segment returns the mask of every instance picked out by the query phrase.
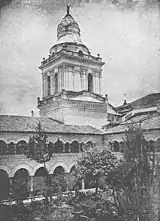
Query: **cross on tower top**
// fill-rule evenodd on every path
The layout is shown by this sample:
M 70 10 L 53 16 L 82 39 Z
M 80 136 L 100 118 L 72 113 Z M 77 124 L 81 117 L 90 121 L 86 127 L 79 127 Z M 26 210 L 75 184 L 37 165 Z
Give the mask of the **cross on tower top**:
M 69 16 L 70 12 L 70 7 L 72 6 L 68 5 L 67 6 L 67 13 Z

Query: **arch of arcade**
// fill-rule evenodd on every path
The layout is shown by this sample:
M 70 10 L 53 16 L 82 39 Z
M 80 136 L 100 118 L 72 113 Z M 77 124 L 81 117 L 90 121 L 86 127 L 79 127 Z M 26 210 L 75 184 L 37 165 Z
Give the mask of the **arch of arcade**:
M 18 179 L 22 184 L 26 182 L 27 184 L 24 190 L 25 194 L 23 196 L 27 198 L 32 191 L 38 193 L 38 191 L 43 185 L 45 175 L 45 171 L 44 164 L 37 163 L 36 161 L 27 157 L 27 152 L 28 150 L 27 145 L 29 138 L 32 134 L 30 133 L 6 133 L 5 136 L 0 134 L 0 175 L 3 179 L 0 185 L 0 192 L 1 200 L 7 199 L 10 197 L 14 197 L 19 194 L 16 189 L 16 186 Z M 81 132 L 81 133 L 60 134 L 56 134 L 52 133 L 48 134 L 48 147 L 52 153 L 51 159 L 45 165 L 50 177 L 54 177 L 58 173 L 62 172 L 67 175 L 73 170 L 78 158 L 82 153 L 84 149 L 88 148 L 88 146 L 95 145 L 103 146 L 103 140 L 101 135 L 101 131 L 98 130 L 97 132 L 90 134 L 85 133 Z

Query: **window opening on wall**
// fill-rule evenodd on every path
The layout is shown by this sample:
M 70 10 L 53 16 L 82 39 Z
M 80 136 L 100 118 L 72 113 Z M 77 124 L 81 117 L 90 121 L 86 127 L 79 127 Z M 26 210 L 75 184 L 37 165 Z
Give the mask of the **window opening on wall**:
M 51 79 L 49 75 L 47 78 L 48 90 L 48 97 L 51 93 Z
M 78 53 L 80 55 L 78 56 L 83 56 L 83 53 L 80 49 Z
M 92 74 L 88 74 L 88 90 L 89 92 L 93 92 L 93 78 Z
M 55 74 L 55 93 L 59 92 L 58 91 L 58 76 L 59 75 Z

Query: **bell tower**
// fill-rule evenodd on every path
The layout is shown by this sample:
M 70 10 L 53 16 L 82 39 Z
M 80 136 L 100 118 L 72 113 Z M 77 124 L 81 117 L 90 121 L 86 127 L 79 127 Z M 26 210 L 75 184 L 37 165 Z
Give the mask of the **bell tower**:
M 75 20 L 70 13 L 70 6 L 67 6 L 67 13 L 57 27 L 57 43 L 51 47 L 48 58 L 44 58 L 39 68 L 41 69 L 42 73 L 42 87 L 43 95 L 42 100 L 38 99 L 38 107 L 40 110 L 40 115 L 52 117 L 65 123 L 74 124 L 91 124 L 89 118 L 85 117 L 89 114 L 89 104 L 95 103 L 105 107 L 104 108 L 106 113 L 106 107 L 105 98 L 102 97 L 101 92 L 102 66 L 105 64 L 99 54 L 96 56 L 91 55 L 89 49 L 82 43 L 81 38 L 80 29 L 78 24 Z

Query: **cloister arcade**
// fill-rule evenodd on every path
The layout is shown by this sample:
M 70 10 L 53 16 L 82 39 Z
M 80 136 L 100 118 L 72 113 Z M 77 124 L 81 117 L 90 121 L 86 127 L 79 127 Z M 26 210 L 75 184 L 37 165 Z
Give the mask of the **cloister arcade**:
M 4 199 L 13 198 L 18 195 L 23 197 L 23 198 L 27 197 L 32 193 L 36 195 L 43 189 L 45 182 L 47 172 L 44 166 L 38 164 L 32 165 L 33 162 L 29 161 L 22 164 L 16 164 L 13 168 L 9 168 L 6 164 L 2 164 L 2 160 L 0 163 L 0 175 L 1 179 L 0 186 L 0 200 Z M 48 144 L 48 148 L 55 157 L 51 162 L 49 161 L 48 169 L 48 173 L 50 178 L 54 178 L 58 174 L 63 174 L 67 177 L 71 175 L 72 171 L 74 171 L 74 167 L 76 162 L 75 158 L 73 162 L 66 162 L 62 159 L 55 162 L 56 156 L 60 156 L 64 157 L 66 154 L 69 158 L 70 155 L 75 155 L 84 151 L 87 147 L 95 145 L 92 141 L 83 142 L 79 143 L 79 142 L 75 140 L 70 143 L 69 142 L 63 143 L 60 139 L 56 139 L 58 140 L 54 143 L 50 141 Z M 4 141 L 0 139 L 0 159 L 3 159 L 4 156 L 10 157 L 16 155 L 20 157 L 26 154 L 28 150 L 26 141 L 22 140 L 16 143 L 11 142 L 8 144 Z M 125 142 L 121 139 L 118 140 L 112 139 L 107 141 L 111 147 L 112 151 L 119 153 L 123 153 L 125 148 Z M 153 140 L 145 140 L 145 146 L 151 150 L 155 149 L 156 152 L 160 152 L 160 138 Z M 90 188 L 94 187 L 94 183 L 91 187 L 89 184 L 87 179 L 84 183 L 79 185 L 80 188 Z M 22 192 L 18 192 L 16 186 L 19 182 L 23 185 Z
M 41 164 L 40 166 L 37 162 L 34 166 L 33 161 L 26 158 L 23 158 L 27 160 L 22 164 L 17 162 L 15 166 L 13 162 L 13 168 L 11 168 L 4 163 L 3 164 L 3 160 L 5 156 L 10 157 L 15 155 L 15 157 L 20 156 L 25 157 L 28 152 L 27 142 L 23 140 L 16 143 L 11 142 L 8 144 L 4 141 L 0 139 L 0 175 L 1 179 L 0 186 L 0 200 L 4 200 L 10 198 L 14 198 L 18 196 L 23 198 L 27 198 L 32 192 L 34 196 L 35 195 L 39 194 L 44 187 L 47 171 L 50 179 L 53 178 L 59 174 L 63 174 L 67 177 L 71 176 L 72 171 L 74 170 L 74 166 L 77 161 L 73 161 L 69 166 L 64 160 L 65 153 L 68 157 L 74 154 L 78 156 L 77 154 L 83 152 L 84 148 L 95 145 L 92 141 L 87 141 L 86 143 L 82 142 L 80 143 L 77 141 L 63 143 L 61 140 L 57 139 L 58 140 L 54 143 L 50 141 L 48 144 L 48 148 L 55 158 L 56 160 L 57 156 L 62 156 L 60 161 L 56 162 L 53 158 L 47 165 L 47 169 Z M 20 183 L 22 186 L 21 192 L 16 188 Z M 80 183 L 79 187 L 81 188 L 82 186 Z
M 65 143 L 58 139 L 57 140 L 55 143 L 51 141 L 49 142 L 48 143 L 48 148 L 51 153 L 77 153 L 81 152 L 86 148 L 89 146 L 93 146 L 95 144 L 91 141 L 87 141 L 86 143 L 82 142 L 74 141 L 70 143 L 71 142 L 67 142 Z M 19 154 L 26 154 L 28 151 L 27 143 L 25 140 L 21 140 L 17 143 L 11 142 L 7 144 L 5 141 L 1 140 L 0 141 L 0 156 L 2 155 Z
M 43 190 L 44 190 L 45 186 L 46 177 L 49 177 L 49 179 L 54 181 L 54 179 L 57 175 L 62 174 L 63 174 L 67 179 L 68 175 L 72 176 L 72 172 L 74 169 L 74 165 L 70 170 L 70 174 L 67 174 L 65 170 L 66 169 L 61 166 L 57 166 L 59 167 L 56 167 L 53 173 L 47 173 L 46 168 L 42 167 L 38 168 L 35 173 L 34 176 L 30 176 L 30 172 L 25 168 L 21 168 L 16 171 L 13 177 L 9 177 L 9 176 L 5 170 L 1 169 L 0 170 L 0 175 L 1 179 L 0 186 L 0 200 L 15 199 L 24 199 L 30 196 L 31 192 L 33 196 L 37 195 L 42 194 Z M 66 188 L 62 190 L 66 192 L 67 186 Z M 21 185 L 21 189 L 17 187 Z M 80 188 L 82 188 L 82 185 L 80 185 Z
M 112 151 L 115 152 L 119 152 L 123 153 L 125 149 L 125 145 L 126 145 L 124 141 L 120 140 L 110 140 L 109 142 L 108 140 L 108 144 L 110 145 Z M 155 140 L 144 140 L 144 143 L 147 149 L 148 147 L 150 151 L 155 150 L 155 152 L 160 152 L 160 138 L 159 138 Z

